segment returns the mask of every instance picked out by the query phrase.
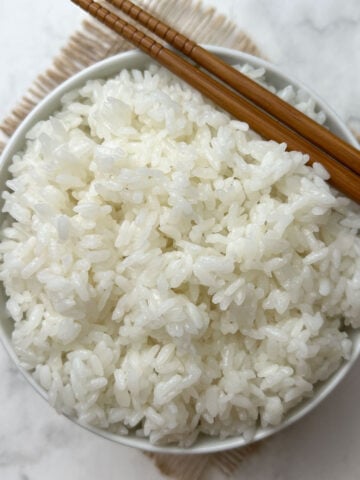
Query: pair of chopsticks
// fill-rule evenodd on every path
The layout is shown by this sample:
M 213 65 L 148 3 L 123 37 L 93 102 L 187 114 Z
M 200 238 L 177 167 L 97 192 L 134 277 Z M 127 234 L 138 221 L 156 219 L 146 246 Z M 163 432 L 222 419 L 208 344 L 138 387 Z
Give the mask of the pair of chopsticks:
M 71 0 L 134 45 L 206 96 L 215 103 L 238 119 L 248 123 L 251 128 L 266 139 L 280 142 L 286 142 L 288 150 L 294 150 L 309 154 L 309 164 L 319 161 L 331 174 L 330 184 L 360 204 L 360 152 L 299 111 L 194 42 L 128 0 L 105 0 L 120 10 L 221 80 L 220 82 L 153 39 L 95 1 L 89 0 Z

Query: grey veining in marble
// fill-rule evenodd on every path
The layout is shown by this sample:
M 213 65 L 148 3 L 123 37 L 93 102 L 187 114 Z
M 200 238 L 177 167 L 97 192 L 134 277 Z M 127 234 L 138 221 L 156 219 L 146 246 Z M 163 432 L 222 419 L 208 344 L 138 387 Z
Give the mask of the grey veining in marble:
M 267 57 L 289 73 L 311 86 L 345 119 L 360 130 L 360 0 L 204 0 L 232 18 L 253 37 Z M 96 480 L 101 477 L 110 480 L 159 480 L 163 478 L 148 459 L 139 452 L 108 442 L 76 426 L 56 413 L 32 389 L 12 365 L 5 352 L 0 345 L 0 375 L 2 382 L 0 393 L 0 480 Z M 354 480 L 360 477 L 360 416 L 357 411 L 360 400 L 360 361 L 340 387 L 316 410 L 302 421 L 269 441 L 258 454 L 245 462 L 234 478 L 258 480 Z M 0 118 L 5 114 L 37 74 L 49 65 L 51 58 L 65 42 L 67 36 L 78 24 L 82 15 L 69 1 L 27 0 L 0 1 Z M 210 478 L 219 479 L 219 474 Z
M 356 0 L 322 0 L 318 1 L 310 0 L 239 0 L 235 2 L 219 2 L 213 0 L 209 2 L 231 12 L 232 16 L 243 29 L 251 34 L 253 38 L 270 60 L 279 65 L 283 70 L 309 85 L 315 90 L 345 119 L 360 117 L 360 90 L 359 86 L 360 70 L 360 2 Z

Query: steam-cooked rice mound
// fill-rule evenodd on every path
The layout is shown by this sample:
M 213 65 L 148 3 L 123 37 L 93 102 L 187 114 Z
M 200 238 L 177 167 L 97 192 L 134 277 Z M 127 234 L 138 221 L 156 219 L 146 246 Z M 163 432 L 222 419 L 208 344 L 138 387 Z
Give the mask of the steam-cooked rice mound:
M 0 277 L 8 295 L 7 308 L 14 321 L 13 344 L 19 359 L 48 393 L 50 402 L 59 410 L 86 423 L 123 434 L 131 430 L 155 443 L 174 442 L 190 446 L 200 432 L 221 437 L 241 434 L 250 439 L 258 426 L 278 425 L 292 406 L 313 393 L 314 384 L 326 379 L 349 357 L 352 346 L 347 333 L 360 325 L 360 209 L 330 189 L 325 180 L 329 177 L 321 165 L 306 166 L 308 157 L 298 152 L 285 152 L 285 145 L 262 140 L 244 124 L 231 118 L 163 69 L 153 66 L 147 71 L 122 71 L 115 79 L 91 81 L 63 98 L 61 109 L 51 118 L 36 125 L 28 135 L 25 150 L 14 157 L 3 210 L 9 214 L 2 230 Z M 289 86 L 278 94 L 322 123 L 325 115 L 316 112 L 313 101 Z M 264 72 L 244 67 L 243 71 L 260 81 Z

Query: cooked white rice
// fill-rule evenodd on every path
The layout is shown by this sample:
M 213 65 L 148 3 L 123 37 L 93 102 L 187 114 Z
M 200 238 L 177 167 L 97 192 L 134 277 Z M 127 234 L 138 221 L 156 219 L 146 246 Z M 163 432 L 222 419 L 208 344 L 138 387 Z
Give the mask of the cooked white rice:
M 202 96 L 154 65 L 147 72 L 123 71 L 115 79 L 91 81 L 63 98 L 61 110 L 48 120 L 39 123 L 29 132 L 25 151 L 14 156 L 3 211 L 10 214 L 2 230 L 0 278 L 6 288 L 8 311 L 14 321 L 13 344 L 19 359 L 48 393 L 50 402 L 59 410 L 83 422 L 123 434 L 131 430 L 155 443 L 192 444 L 200 432 L 217 436 L 242 435 L 250 439 L 258 426 L 278 425 L 288 410 L 313 392 L 313 385 L 328 378 L 349 356 L 352 348 L 347 329 L 360 327 L 360 208 L 328 188 L 326 171 L 320 166 L 306 167 L 307 156 L 297 152 L 285 153 L 285 145 L 262 140 L 244 125 L 205 101 Z M 321 123 L 325 115 L 316 112 L 314 102 L 289 86 L 278 94 Z M 262 82 L 264 72 L 245 66 L 243 71 Z

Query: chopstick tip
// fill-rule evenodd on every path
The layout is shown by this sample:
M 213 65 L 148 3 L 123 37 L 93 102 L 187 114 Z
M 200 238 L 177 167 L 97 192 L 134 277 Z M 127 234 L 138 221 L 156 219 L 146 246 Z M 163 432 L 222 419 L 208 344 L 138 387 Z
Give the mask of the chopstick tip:
M 92 0 L 69 0 L 73 3 L 79 6 L 84 9 L 88 9 L 93 2 Z

